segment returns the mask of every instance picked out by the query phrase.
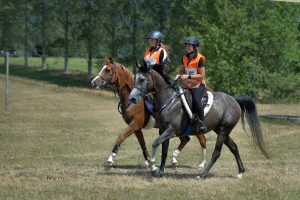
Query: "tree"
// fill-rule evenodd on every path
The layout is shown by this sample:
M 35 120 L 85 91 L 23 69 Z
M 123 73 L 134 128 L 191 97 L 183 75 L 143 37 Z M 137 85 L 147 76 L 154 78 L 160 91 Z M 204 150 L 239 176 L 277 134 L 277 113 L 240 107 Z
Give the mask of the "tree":
M 21 16 L 19 10 L 21 10 L 20 5 L 17 0 L 8 1 L 0 0 L 0 6 L 1 4 L 0 11 L 0 49 L 7 50 L 16 50 L 18 46 L 20 46 L 22 39 L 23 38 L 19 36 L 19 32 L 18 29 L 21 23 Z
M 41 56 L 42 66 L 43 69 L 46 69 L 48 65 L 47 66 L 46 55 L 46 47 L 49 40 L 49 32 L 53 27 L 51 26 L 52 20 L 51 20 L 53 16 L 52 7 L 51 1 L 45 0 L 41 0 L 43 1 L 33 1 L 32 3 L 33 9 L 31 18 L 32 24 L 37 30 L 39 34 L 37 37 L 38 39 L 35 43 L 35 47 L 39 46 L 40 50 L 39 55 Z
M 61 25 L 62 25 L 64 32 L 64 73 L 68 74 L 69 72 L 69 63 L 70 49 L 69 51 L 70 43 L 70 32 L 71 26 L 75 23 L 77 6 L 79 5 L 78 0 L 55 0 L 54 3 L 54 10 L 56 18 Z
M 142 9 L 143 1 L 133 0 L 128 1 L 130 2 L 118 1 L 119 8 L 118 6 L 118 12 L 123 26 L 127 32 L 127 37 L 129 36 L 128 40 L 129 39 L 131 46 L 131 61 L 133 64 L 138 58 L 137 54 L 138 52 L 138 46 L 137 41 L 139 41 L 140 37 L 139 26 L 141 22 L 141 18 L 144 14 L 144 10 Z M 134 63 L 133 65 L 133 73 L 136 73 L 136 67 Z

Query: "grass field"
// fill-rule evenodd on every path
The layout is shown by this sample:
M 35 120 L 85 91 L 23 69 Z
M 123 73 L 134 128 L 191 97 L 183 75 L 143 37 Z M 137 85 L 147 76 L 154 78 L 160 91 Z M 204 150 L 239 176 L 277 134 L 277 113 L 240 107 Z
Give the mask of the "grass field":
M 83 58 L 69 58 L 69 69 L 71 70 L 75 70 L 85 72 L 87 72 L 87 59 Z M 64 58 L 62 57 L 47 57 L 47 62 L 49 70 L 50 69 L 64 69 Z M 28 65 L 31 66 L 37 67 L 41 66 L 42 62 L 40 57 L 29 57 L 28 60 Z M 24 57 L 10 57 L 9 60 L 10 64 L 19 66 L 23 66 L 24 64 Z M 95 74 L 99 72 L 98 65 L 99 63 L 103 64 L 101 60 L 93 59 L 93 73 Z M 4 63 L 4 57 L 0 55 L 0 64 Z
M 150 173 L 143 165 L 143 157 L 135 137 L 131 137 L 123 143 L 116 159 L 116 167 L 108 170 L 104 165 L 116 138 L 125 125 L 116 108 L 117 102 L 111 93 L 73 87 L 63 87 L 53 84 L 12 76 L 10 82 L 10 99 L 8 112 L 2 111 L 3 99 L 1 94 L 0 105 L 0 199 L 140 199 L 266 199 L 299 199 L 300 193 L 300 126 L 293 124 L 261 123 L 268 148 L 271 153 L 271 159 L 267 160 L 255 151 L 251 139 L 243 132 L 240 124 L 234 129 L 231 135 L 238 145 L 246 170 L 242 179 L 235 178 L 237 173 L 237 165 L 230 151 L 224 145 L 221 157 L 212 170 L 208 179 L 198 182 L 195 178 L 201 171 L 196 167 L 200 158 L 200 150 L 198 142 L 193 138 L 178 158 L 179 164 L 178 168 L 174 169 L 170 167 L 170 155 L 179 143 L 178 139 L 171 140 L 166 177 L 156 182 L 150 182 Z M 287 114 L 300 115 L 300 104 L 280 105 L 260 105 L 258 107 L 260 114 Z M 145 131 L 145 137 L 149 151 L 152 142 L 157 135 L 157 130 Z M 216 137 L 214 133 L 208 133 L 207 137 L 208 141 L 208 157 L 210 158 L 214 145 Z M 4 76 L 0 74 L 0 87 L 2 92 Z

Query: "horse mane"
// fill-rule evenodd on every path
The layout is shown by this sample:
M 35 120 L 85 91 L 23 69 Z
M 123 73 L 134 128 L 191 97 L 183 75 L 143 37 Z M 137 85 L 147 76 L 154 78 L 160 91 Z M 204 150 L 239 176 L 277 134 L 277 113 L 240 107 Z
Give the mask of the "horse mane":
M 162 76 L 156 71 L 152 69 L 148 71 L 148 73 L 152 73 L 152 76 L 158 79 L 158 82 L 160 82 L 166 85 L 168 85 L 168 84 Z
M 109 63 L 114 64 L 117 66 L 116 71 L 117 69 L 118 78 L 120 82 L 120 83 L 118 84 L 123 85 L 121 84 L 128 85 L 130 89 L 132 89 L 134 84 L 133 79 L 133 75 L 126 67 L 119 63 L 114 61 L 113 63 L 109 62 Z
M 122 65 L 121 66 L 123 67 L 126 78 L 127 83 L 131 90 L 133 88 L 134 84 L 134 76 L 132 72 Z
M 152 70 L 152 66 L 150 65 L 149 67 L 147 64 L 145 61 L 146 60 L 144 60 L 142 65 L 138 66 L 139 72 L 148 73 Z

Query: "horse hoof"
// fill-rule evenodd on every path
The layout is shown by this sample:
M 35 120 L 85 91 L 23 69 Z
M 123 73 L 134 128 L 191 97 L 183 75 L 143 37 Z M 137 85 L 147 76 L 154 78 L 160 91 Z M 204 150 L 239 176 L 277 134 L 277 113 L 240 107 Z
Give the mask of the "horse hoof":
M 107 162 L 107 166 L 112 167 L 113 167 L 114 163 L 112 162 Z
M 204 169 L 205 168 L 206 162 L 204 161 L 198 165 L 198 167 Z
M 157 168 L 156 170 L 152 170 L 151 173 L 152 178 L 159 178 L 160 176 L 160 172 Z
M 172 160 L 172 163 L 171 163 L 173 167 L 176 167 L 178 163 L 177 161 Z
M 163 172 L 165 171 L 160 170 L 159 173 L 159 177 L 162 178 L 163 178 L 165 173 Z
M 109 166 L 113 166 L 114 162 L 113 157 L 114 159 L 115 155 L 110 155 L 108 159 L 107 160 L 107 165 Z
M 197 180 L 201 181 L 205 179 L 200 177 L 202 176 L 197 176 L 196 179 Z
M 146 161 L 144 163 L 147 168 L 151 165 L 150 164 L 148 160 L 144 160 Z
M 150 169 L 152 170 L 150 171 L 155 171 L 159 169 L 154 165 L 151 165 Z
M 237 178 L 241 179 L 243 175 L 243 173 L 239 173 L 238 175 L 237 173 Z
M 207 175 L 201 174 L 195 178 L 198 180 L 202 180 L 206 179 Z
M 157 182 L 159 180 L 157 178 L 152 176 L 150 180 L 150 182 Z
M 174 157 L 172 159 L 171 165 L 172 163 L 172 167 L 176 167 L 178 163 L 177 159 Z

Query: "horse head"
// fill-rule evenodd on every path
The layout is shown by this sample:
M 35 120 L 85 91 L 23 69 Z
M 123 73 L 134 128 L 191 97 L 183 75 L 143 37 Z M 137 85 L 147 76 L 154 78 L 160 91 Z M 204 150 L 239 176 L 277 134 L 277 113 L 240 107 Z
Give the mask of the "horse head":
M 117 64 L 110 55 L 106 60 L 106 65 L 104 65 L 99 73 L 91 82 L 92 87 L 100 88 L 111 87 L 115 87 L 118 82 L 117 68 Z
M 135 76 L 134 83 L 135 87 L 133 89 L 130 94 L 129 99 L 132 103 L 138 103 L 142 98 L 143 97 L 150 93 L 155 91 L 155 84 L 152 73 L 152 69 L 145 61 L 141 66 L 138 61 L 136 64 L 137 66 L 138 71 Z

